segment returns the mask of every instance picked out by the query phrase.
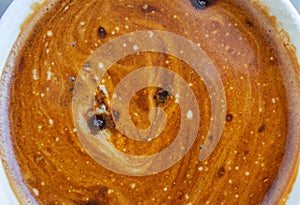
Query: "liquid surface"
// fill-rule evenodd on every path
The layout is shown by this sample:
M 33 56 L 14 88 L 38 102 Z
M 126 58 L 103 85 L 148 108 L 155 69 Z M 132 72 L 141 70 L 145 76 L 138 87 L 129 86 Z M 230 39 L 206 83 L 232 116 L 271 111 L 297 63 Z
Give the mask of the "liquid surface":
M 39 8 L 44 13 L 30 29 L 24 29 L 26 33 L 18 52 L 13 69 L 6 74 L 9 78 L 8 116 L 10 129 L 9 138 L 12 142 L 14 155 L 21 175 L 16 177 L 17 183 L 27 189 L 33 201 L 40 204 L 78 204 L 83 205 L 102 204 L 259 204 L 264 200 L 276 177 L 285 152 L 288 130 L 288 107 L 286 90 L 281 72 L 288 66 L 295 66 L 279 39 L 271 22 L 248 1 L 209 1 L 197 6 L 200 1 L 187 0 L 179 1 L 96 1 L 92 0 L 88 2 L 76 1 L 57 1 L 46 3 Z M 116 129 L 108 101 L 118 83 L 130 72 L 145 66 L 158 66 L 167 68 L 179 74 L 190 86 L 197 98 L 201 121 L 197 137 L 191 149 L 178 163 L 163 172 L 148 176 L 138 177 L 117 174 L 102 167 L 85 151 L 78 138 L 72 115 L 72 98 L 77 76 L 89 57 L 98 47 L 116 37 L 131 32 L 143 30 L 161 30 L 175 33 L 189 39 L 202 48 L 212 61 L 220 75 L 225 89 L 227 104 L 224 130 L 220 142 L 210 157 L 204 161 L 198 161 L 199 150 L 205 139 L 210 125 L 211 111 L 210 96 L 203 81 L 185 62 L 171 55 L 152 52 L 142 52 L 122 58 L 107 72 L 101 85 L 97 91 L 95 110 L 105 104 L 106 112 L 87 119 L 91 132 L 102 132 L 109 136 L 109 142 L 119 151 L 132 155 L 150 155 L 161 151 L 172 143 L 179 129 L 180 112 L 175 96 L 160 88 L 150 87 L 139 91 L 132 99 L 129 109 L 132 122 L 140 129 L 148 128 L 150 124 L 148 117 L 151 107 L 161 107 L 167 113 L 167 126 L 157 138 L 149 143 L 135 141 L 123 135 Z

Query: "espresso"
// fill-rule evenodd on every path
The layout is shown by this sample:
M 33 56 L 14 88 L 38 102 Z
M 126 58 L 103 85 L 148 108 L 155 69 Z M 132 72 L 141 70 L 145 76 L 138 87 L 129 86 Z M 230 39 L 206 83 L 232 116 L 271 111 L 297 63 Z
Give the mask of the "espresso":
M 284 156 L 287 152 L 289 108 L 287 91 L 289 84 L 298 83 L 291 79 L 288 83 L 282 73 L 289 69 L 298 70 L 299 66 L 296 62 L 293 52 L 284 45 L 272 19 L 257 5 L 248 1 L 225 0 L 221 1 L 196 1 L 192 0 L 158 1 L 151 0 L 146 2 L 132 1 L 70 1 L 47 1 L 37 8 L 34 15 L 29 18 L 24 25 L 17 44 L 11 54 L 15 56 L 12 67 L 7 64 L 3 75 L 2 86 L 9 89 L 2 92 L 7 106 L 2 108 L 3 118 L 8 123 L 9 132 L 1 131 L 1 139 L 5 139 L 3 150 L 12 156 L 4 156 L 4 163 L 16 195 L 21 203 L 46 204 L 129 204 L 251 204 L 270 203 L 279 204 L 286 200 L 285 190 L 290 182 L 284 182 L 278 187 L 274 187 Z M 212 107 L 212 98 L 202 77 L 198 75 L 188 63 L 178 57 L 165 53 L 142 51 L 123 57 L 109 69 L 102 79 L 98 79 L 98 88 L 95 92 L 95 107 L 84 116 L 90 133 L 99 133 L 108 138 L 107 142 L 120 152 L 133 156 L 149 156 L 164 150 L 173 143 L 180 128 L 181 115 L 177 96 L 165 89 L 153 86 L 139 90 L 131 99 L 129 109 L 132 124 L 141 129 L 147 129 L 151 124 L 149 117 L 152 107 L 158 107 L 166 113 L 166 126 L 157 137 L 146 142 L 131 139 L 120 132 L 116 126 L 115 121 L 120 115 L 119 110 L 112 110 L 110 100 L 116 87 L 127 75 L 141 67 L 154 66 L 166 68 L 178 74 L 189 86 L 197 100 L 201 120 L 196 139 L 191 148 L 181 160 L 164 171 L 144 176 L 129 176 L 111 171 L 95 161 L 81 144 L 72 116 L 72 101 L 79 72 L 83 69 L 89 69 L 92 62 L 88 60 L 98 48 L 118 37 L 128 33 L 149 30 L 165 31 L 176 34 L 190 40 L 205 52 L 220 75 L 226 95 L 226 113 L 224 117 L 225 125 L 219 143 L 210 156 L 202 162 L 198 158 L 211 125 Z M 162 85 L 174 79 L 157 79 Z M 167 40 L 161 40 L 167 45 Z

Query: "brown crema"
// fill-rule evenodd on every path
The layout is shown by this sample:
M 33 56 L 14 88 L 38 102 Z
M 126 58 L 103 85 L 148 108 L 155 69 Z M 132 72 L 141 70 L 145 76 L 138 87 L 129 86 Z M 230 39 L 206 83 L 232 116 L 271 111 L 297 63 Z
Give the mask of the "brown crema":
M 9 89 L 1 91 L 6 95 L 6 109 L 2 108 L 9 130 L 0 132 L 9 157 L 5 157 L 4 163 L 11 179 L 11 184 L 22 204 L 29 200 L 39 204 L 66 204 L 93 205 L 116 204 L 130 205 L 145 204 L 237 204 L 284 203 L 287 187 L 291 182 L 284 183 L 281 187 L 273 187 L 285 154 L 289 128 L 288 123 L 289 115 L 287 90 L 289 85 L 281 73 L 288 69 L 298 70 L 299 66 L 296 62 L 295 57 L 282 41 L 271 18 L 254 3 L 250 1 L 227 0 L 203 1 L 205 5 L 197 5 L 201 1 L 191 0 L 160 1 L 150 0 L 146 1 L 128 0 L 124 1 L 96 0 L 85 1 L 71 0 L 44 2 L 26 22 L 14 50 L 12 51 L 14 66 L 7 65 L 1 85 Z M 150 66 L 158 66 L 170 69 L 180 75 L 189 84 L 197 99 L 201 118 L 201 123 L 196 140 L 191 149 L 180 162 L 163 172 L 148 176 L 136 177 L 117 174 L 104 168 L 91 158 L 83 148 L 77 136 L 72 117 L 72 97 L 77 75 L 91 54 L 104 43 L 126 33 L 144 30 L 158 30 L 172 32 L 191 40 L 205 51 L 219 72 L 225 88 L 227 103 L 226 123 L 220 142 L 210 157 L 202 162 L 198 161 L 199 150 L 204 141 L 210 125 L 211 109 L 210 97 L 202 80 L 189 65 L 177 58 L 166 54 L 151 52 L 141 52 L 123 58 L 110 68 L 103 81 L 109 96 L 113 95 L 113 90 L 121 79 L 131 72 L 141 67 Z M 97 115 L 96 119 L 99 124 L 95 127 L 95 118 L 88 119 L 92 132 L 106 131 L 111 135 L 109 142 L 122 152 L 133 155 L 149 155 L 161 151 L 172 143 L 180 126 L 180 110 L 175 101 L 175 97 L 161 88 L 150 87 L 140 91 L 133 97 L 129 108 L 132 121 L 138 128 L 145 129 L 151 124 L 148 118 L 150 109 L 155 106 L 161 107 L 167 113 L 167 126 L 157 138 L 150 142 L 137 142 L 126 137 L 117 130 L 111 117 L 112 111 L 102 90 L 95 91 L 96 107 L 104 103 L 108 111 L 105 115 Z M 278 195 L 271 195 L 273 189 L 278 189 Z M 288 82 L 295 83 L 296 79 Z

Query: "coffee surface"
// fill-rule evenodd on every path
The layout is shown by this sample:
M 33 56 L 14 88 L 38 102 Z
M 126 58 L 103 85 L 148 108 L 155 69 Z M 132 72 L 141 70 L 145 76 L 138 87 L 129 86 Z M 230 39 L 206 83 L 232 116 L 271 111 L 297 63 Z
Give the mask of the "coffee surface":
M 12 161 L 16 159 L 20 175 L 15 175 L 16 182 L 11 184 L 16 187 L 21 185 L 29 191 L 27 197 L 39 204 L 78 204 L 82 205 L 103 204 L 251 204 L 259 204 L 265 199 L 277 175 L 285 152 L 288 130 L 288 104 L 286 90 L 281 72 L 288 66 L 293 67 L 292 58 L 279 39 L 279 35 L 268 17 L 249 1 L 196 1 L 190 0 L 162 1 L 111 1 L 107 0 L 75 1 L 60 1 L 46 2 L 37 9 L 40 13 L 35 24 L 28 22 L 24 25 L 22 43 L 16 50 L 17 54 L 12 71 L 6 70 L 9 88 L 8 109 L 7 114 L 10 131 L 6 138 L 11 140 L 13 147 Z M 95 112 L 104 104 L 107 112 L 86 117 L 91 133 L 100 132 L 110 135 L 108 142 L 121 152 L 132 155 L 150 155 L 162 151 L 174 141 L 180 126 L 180 110 L 173 95 L 161 88 L 151 87 L 140 90 L 132 99 L 129 107 L 132 124 L 141 129 L 145 129 L 151 125 L 148 116 L 152 107 L 161 107 L 167 115 L 167 125 L 159 136 L 150 142 L 135 141 L 122 134 L 115 126 L 109 101 L 117 84 L 129 73 L 141 67 L 150 66 L 158 66 L 170 69 L 178 74 L 189 84 L 197 99 L 201 120 L 197 137 L 191 149 L 178 163 L 164 171 L 153 175 L 136 177 L 114 173 L 100 165 L 88 154 L 79 141 L 72 117 L 72 97 L 78 73 L 88 63 L 87 59 L 104 43 L 124 34 L 144 30 L 158 30 L 171 32 L 182 36 L 192 41 L 204 50 L 215 66 L 222 79 L 226 95 L 227 104 L 224 130 L 218 145 L 211 155 L 205 161 L 199 161 L 198 156 L 210 126 L 211 110 L 210 96 L 203 81 L 186 62 L 171 55 L 153 52 L 140 52 L 124 57 L 112 66 L 99 84 L 105 87 L 105 93 L 101 86 L 95 92 Z

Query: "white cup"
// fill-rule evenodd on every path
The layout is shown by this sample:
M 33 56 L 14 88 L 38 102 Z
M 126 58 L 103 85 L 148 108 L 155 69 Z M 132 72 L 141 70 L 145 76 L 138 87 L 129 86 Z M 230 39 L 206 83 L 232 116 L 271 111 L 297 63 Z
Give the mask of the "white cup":
M 0 21 L 0 74 L 1 74 L 7 60 L 7 58 L 12 47 L 20 32 L 20 26 L 32 11 L 31 8 L 32 3 L 41 2 L 41 0 L 23 0 L 21 1 L 13 1 L 5 13 L 2 17 Z M 290 2 L 289 0 L 256 0 L 267 8 L 271 15 L 275 15 L 278 22 L 279 27 L 285 30 L 288 34 L 290 38 L 291 42 L 297 49 L 296 54 L 300 63 L 300 17 L 296 10 Z M 0 163 L 0 204 L 7 205 L 15 205 L 20 204 L 10 186 L 9 181 L 6 175 L 1 160 Z M 300 205 L 300 172 L 298 175 L 288 200 L 287 201 L 287 205 Z

